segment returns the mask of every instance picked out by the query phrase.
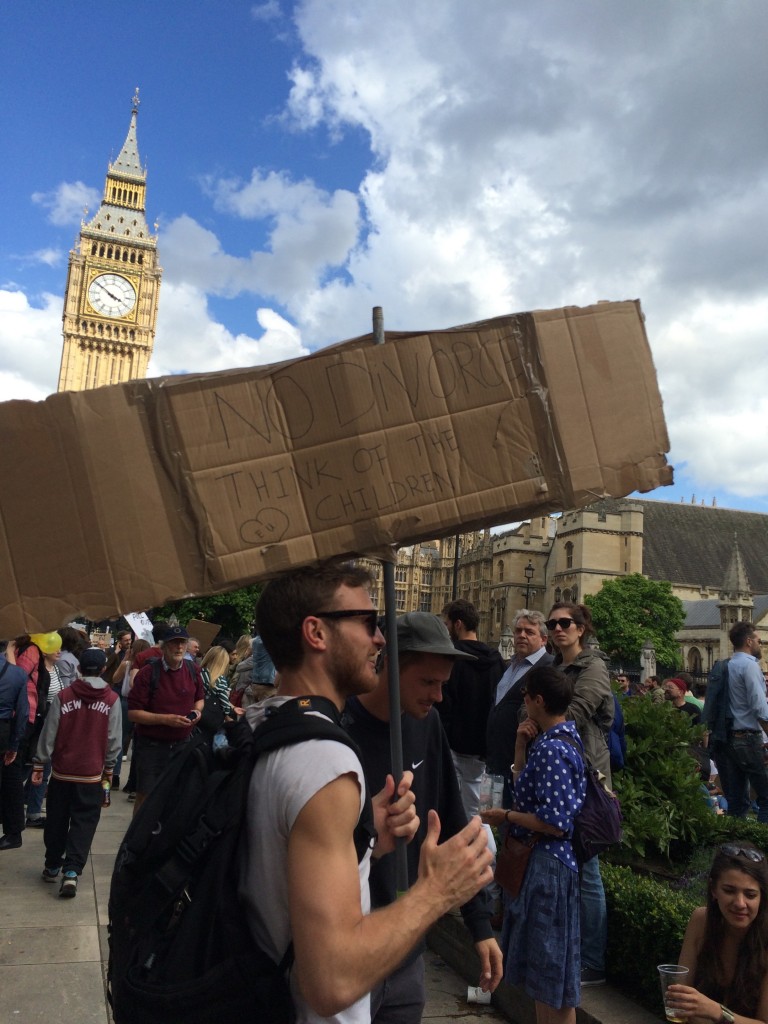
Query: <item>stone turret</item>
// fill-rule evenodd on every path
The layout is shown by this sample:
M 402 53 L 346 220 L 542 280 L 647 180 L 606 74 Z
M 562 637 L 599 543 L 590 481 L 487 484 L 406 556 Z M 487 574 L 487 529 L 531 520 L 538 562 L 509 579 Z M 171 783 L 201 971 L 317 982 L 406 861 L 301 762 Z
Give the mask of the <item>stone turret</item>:
M 728 634 L 732 626 L 738 621 L 751 621 L 754 605 L 751 588 L 736 534 L 734 533 L 733 549 L 725 575 L 717 604 L 720 614 L 720 647 L 721 657 L 726 656 L 731 650 Z

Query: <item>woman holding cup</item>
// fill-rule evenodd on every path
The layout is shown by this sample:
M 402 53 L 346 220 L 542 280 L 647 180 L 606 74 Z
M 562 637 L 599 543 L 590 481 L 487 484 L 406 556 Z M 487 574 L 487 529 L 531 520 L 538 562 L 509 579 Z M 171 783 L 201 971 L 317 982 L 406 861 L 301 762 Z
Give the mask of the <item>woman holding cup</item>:
M 701 1022 L 725 1022 L 729 1024 L 766 1024 L 768 1020 L 768 867 L 764 853 L 748 843 L 725 843 L 717 850 L 708 879 L 708 906 L 695 909 L 686 930 L 679 962 L 682 967 L 687 967 L 690 984 L 668 984 L 665 1002 L 668 1019 L 683 1019 L 693 1024 Z

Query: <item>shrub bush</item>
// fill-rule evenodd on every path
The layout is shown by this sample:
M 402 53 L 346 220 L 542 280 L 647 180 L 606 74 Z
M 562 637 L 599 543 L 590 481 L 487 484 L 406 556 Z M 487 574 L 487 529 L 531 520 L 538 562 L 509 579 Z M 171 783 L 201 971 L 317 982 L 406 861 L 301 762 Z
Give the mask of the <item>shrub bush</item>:
M 716 817 L 706 805 L 696 763 L 690 752 L 691 745 L 702 743 L 703 727 L 691 726 L 689 717 L 675 710 L 669 703 L 657 704 L 646 698 L 633 698 L 622 702 L 627 744 L 626 768 L 614 774 L 613 783 L 622 806 L 624 839 L 622 846 L 641 858 L 655 851 L 668 858 L 673 850 L 676 856 L 686 860 L 692 849 L 710 839 Z
M 664 1016 L 656 967 L 661 963 L 677 963 L 685 930 L 692 911 L 700 901 L 686 891 L 676 893 L 666 884 L 634 873 L 630 868 L 604 863 L 601 868 L 607 903 L 609 928 L 606 969 L 610 978 L 623 992 L 663 1018 Z

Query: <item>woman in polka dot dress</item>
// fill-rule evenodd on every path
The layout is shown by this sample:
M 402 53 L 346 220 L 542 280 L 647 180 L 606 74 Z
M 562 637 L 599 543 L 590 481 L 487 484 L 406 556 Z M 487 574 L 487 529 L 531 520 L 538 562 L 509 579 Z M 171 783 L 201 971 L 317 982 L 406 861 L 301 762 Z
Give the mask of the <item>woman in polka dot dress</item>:
M 564 717 L 573 696 L 573 681 L 551 666 L 533 668 L 525 678 L 524 699 L 528 717 L 518 728 L 513 769 L 515 810 L 493 809 L 482 814 L 483 820 L 495 826 L 507 822 L 515 836 L 527 839 L 533 832 L 539 837 L 530 857 L 521 891 L 515 899 L 506 897 L 501 943 L 505 958 L 505 981 L 521 985 L 535 1001 L 537 1024 L 575 1024 L 575 1007 L 580 1003 L 580 973 L 579 886 L 578 869 L 570 841 L 574 818 L 584 802 L 586 783 L 584 763 L 577 749 L 561 738 L 566 735 L 578 739 L 575 724 Z

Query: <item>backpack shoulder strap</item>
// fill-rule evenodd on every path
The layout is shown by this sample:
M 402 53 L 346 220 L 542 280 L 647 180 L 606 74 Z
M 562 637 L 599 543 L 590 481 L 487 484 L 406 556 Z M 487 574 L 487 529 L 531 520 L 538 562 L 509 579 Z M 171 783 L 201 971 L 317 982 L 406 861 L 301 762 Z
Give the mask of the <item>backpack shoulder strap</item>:
M 591 770 L 592 766 L 591 763 L 586 753 L 580 737 L 578 739 L 567 734 L 560 734 L 553 738 L 561 740 L 574 748 L 578 752 L 587 768 Z
M 149 685 L 148 702 L 148 706 L 152 704 L 156 692 L 159 684 L 160 675 L 162 660 L 161 658 L 153 658 L 148 661 L 152 667 L 152 671 Z
M 312 739 L 328 739 L 345 745 L 355 753 L 362 766 L 364 760 L 357 744 L 341 725 L 341 715 L 335 704 L 326 698 L 317 696 L 304 696 L 291 699 L 281 705 L 270 710 L 264 722 L 254 730 L 252 751 L 254 760 L 263 753 Z M 366 783 L 364 806 L 354 833 L 354 842 L 359 862 L 376 837 L 370 791 Z

